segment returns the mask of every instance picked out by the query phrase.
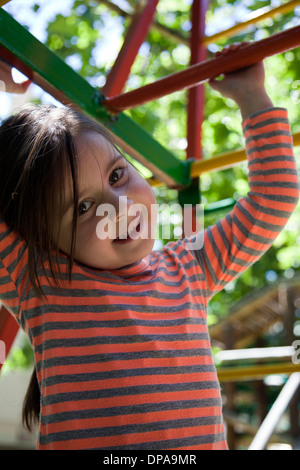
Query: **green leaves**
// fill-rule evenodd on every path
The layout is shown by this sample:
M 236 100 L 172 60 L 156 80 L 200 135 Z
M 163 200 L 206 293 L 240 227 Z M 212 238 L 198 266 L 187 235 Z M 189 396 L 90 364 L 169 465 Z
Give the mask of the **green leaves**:
M 65 16 L 58 14 L 53 22 L 49 23 L 47 29 L 47 45 L 72 66 L 75 62 L 76 57 L 76 65 L 74 68 L 83 76 L 87 78 L 99 74 L 98 68 L 94 65 L 95 61 L 93 58 L 93 51 L 96 45 L 96 41 L 101 37 L 101 28 L 99 29 L 102 23 L 101 17 L 97 14 L 97 10 L 94 6 L 89 9 L 85 7 L 84 2 L 76 1 L 73 6 L 71 16 Z

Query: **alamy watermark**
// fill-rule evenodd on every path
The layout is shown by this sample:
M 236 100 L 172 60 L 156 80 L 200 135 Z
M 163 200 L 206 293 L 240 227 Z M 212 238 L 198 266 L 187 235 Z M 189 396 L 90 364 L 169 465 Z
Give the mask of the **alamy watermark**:
M 292 344 L 292 346 L 295 350 L 295 352 L 293 353 L 291 358 L 293 363 L 296 365 L 300 364 L 300 340 L 295 340 Z
M 0 364 L 3 364 L 6 358 L 6 349 L 5 342 L 1 340 L 0 341 Z
M 96 214 L 101 218 L 96 227 L 97 237 L 102 240 L 109 238 L 113 240 L 117 239 L 121 240 L 130 238 L 135 240 L 138 239 L 155 239 L 157 232 L 157 221 L 161 214 L 165 213 L 165 217 L 161 218 L 161 238 L 166 240 L 171 239 L 182 239 L 182 234 L 180 230 L 174 230 L 174 220 L 183 222 L 184 230 L 184 235 L 187 239 L 188 248 L 192 250 L 200 250 L 203 246 L 204 208 L 204 204 L 197 204 L 194 212 L 192 204 L 185 204 L 182 209 L 180 205 L 175 203 L 171 205 L 165 204 L 151 204 L 149 214 L 149 208 L 142 204 L 129 204 L 126 195 L 119 197 L 119 207 L 117 212 L 114 205 L 106 203 L 101 204 L 97 207 Z M 202 226 L 202 231 L 197 228 Z

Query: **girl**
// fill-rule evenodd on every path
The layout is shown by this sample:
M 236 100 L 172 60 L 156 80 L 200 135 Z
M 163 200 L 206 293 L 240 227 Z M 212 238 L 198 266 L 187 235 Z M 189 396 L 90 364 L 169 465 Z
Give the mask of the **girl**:
M 249 163 L 249 194 L 238 201 L 231 213 L 203 233 L 203 247 L 193 251 L 189 249 L 188 238 L 169 243 L 159 251 L 152 250 L 154 241 L 151 235 L 154 221 L 140 213 L 136 219 L 129 215 L 132 204 L 141 204 L 149 215 L 155 200 L 151 189 L 135 169 L 127 163 L 107 132 L 98 124 L 70 109 L 28 106 L 2 123 L 0 130 L 0 171 L 2 183 L 0 198 L 0 298 L 29 336 L 35 355 L 38 388 L 34 388 L 35 373 L 25 407 L 25 422 L 30 427 L 37 417 L 39 424 L 38 449 L 158 449 L 226 449 L 222 415 L 220 389 L 212 356 L 206 318 L 207 302 L 221 289 L 262 256 L 285 225 L 298 200 L 299 188 L 287 113 L 284 109 L 274 108 L 265 90 L 263 64 L 259 64 L 226 76 L 222 81 L 211 81 L 211 86 L 236 102 L 241 110 Z M 102 237 L 96 232 L 103 215 L 99 215 L 99 209 L 104 203 L 115 209 L 116 237 Z M 132 237 L 132 230 L 141 234 L 142 226 L 147 227 L 146 237 Z M 2 73 L 1 79 L 10 87 L 10 75 Z M 126 204 L 120 212 L 120 197 L 126 198 Z M 120 229 L 124 215 L 128 216 L 125 228 Z

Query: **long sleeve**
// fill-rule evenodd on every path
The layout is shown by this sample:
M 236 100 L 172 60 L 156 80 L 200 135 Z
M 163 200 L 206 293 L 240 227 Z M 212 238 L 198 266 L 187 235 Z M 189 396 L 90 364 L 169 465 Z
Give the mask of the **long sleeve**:
M 0 218 L 0 302 L 3 303 L 8 310 L 15 315 L 18 315 L 20 311 L 20 302 L 18 290 L 18 286 L 25 280 L 27 272 L 27 251 L 25 242 L 13 231 L 7 227 L 6 223 Z
M 205 273 L 207 284 L 207 292 L 208 300 L 228 283 L 237 277 L 264 254 L 270 247 L 287 222 L 295 208 L 299 197 L 299 183 L 295 160 L 293 154 L 293 145 L 287 113 L 286 109 L 278 108 L 269 108 L 253 115 L 243 122 L 243 129 L 246 142 L 246 148 L 248 160 L 250 190 L 247 196 L 239 200 L 232 211 L 213 226 L 205 229 L 203 248 L 196 254 Z

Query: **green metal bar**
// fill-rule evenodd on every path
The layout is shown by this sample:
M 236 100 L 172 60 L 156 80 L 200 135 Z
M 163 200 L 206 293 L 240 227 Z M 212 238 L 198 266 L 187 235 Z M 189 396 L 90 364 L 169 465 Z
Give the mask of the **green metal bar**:
M 79 75 L 52 51 L 38 40 L 1 8 L 0 13 L 0 55 L 12 65 L 22 72 L 43 89 L 65 105 L 74 105 L 93 118 L 103 123 L 117 138 L 121 147 L 130 155 L 148 168 L 170 187 L 179 187 L 189 185 L 191 181 L 190 172 L 190 163 L 178 159 L 170 151 L 165 148 L 133 120 L 128 116 L 120 113 L 117 117 L 112 117 L 101 103 L 101 96 L 97 89 L 93 88 L 84 78 Z
M 204 215 L 209 215 L 211 214 L 219 211 L 233 208 L 237 201 L 235 199 L 231 198 L 226 198 L 228 199 L 221 200 L 217 202 L 213 203 L 211 203 L 206 207 L 204 211 Z

